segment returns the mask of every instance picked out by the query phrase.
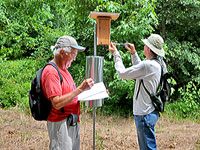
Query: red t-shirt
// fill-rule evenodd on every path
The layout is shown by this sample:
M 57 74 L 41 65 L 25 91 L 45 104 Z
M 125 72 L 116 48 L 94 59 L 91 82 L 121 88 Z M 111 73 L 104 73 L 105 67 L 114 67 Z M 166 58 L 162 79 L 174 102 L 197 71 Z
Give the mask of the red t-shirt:
M 59 69 L 63 79 L 62 86 L 60 83 L 60 78 L 57 71 L 53 66 L 49 65 L 45 67 L 45 68 L 43 71 L 41 81 L 44 94 L 49 101 L 50 99 L 50 97 L 57 96 L 59 96 L 72 92 L 76 87 L 72 77 L 68 71 L 69 70 L 64 70 L 58 67 L 58 69 Z M 59 110 L 57 110 L 52 106 L 50 113 L 48 117 L 48 121 L 55 122 L 61 121 L 62 120 L 68 117 L 68 115 L 72 113 L 75 114 L 80 115 L 80 103 L 77 101 L 78 97 L 77 97 L 64 107 L 64 113 Z

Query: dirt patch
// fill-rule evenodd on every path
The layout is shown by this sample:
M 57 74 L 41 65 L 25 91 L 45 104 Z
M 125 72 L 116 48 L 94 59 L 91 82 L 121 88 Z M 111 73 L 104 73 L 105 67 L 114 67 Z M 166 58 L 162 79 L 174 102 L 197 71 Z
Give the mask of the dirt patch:
M 19 112 L 17 108 L 13 108 L 12 110 L 6 110 L 0 109 L 0 150 L 48 150 L 49 140 L 45 121 L 35 121 L 32 117 L 28 116 L 23 113 Z M 133 117 L 130 117 L 127 119 L 119 117 L 107 117 L 100 115 L 96 115 L 96 149 L 98 150 L 102 149 L 109 150 L 138 150 L 136 131 Z M 177 121 L 166 116 L 161 116 L 156 126 L 156 134 L 158 149 L 161 150 L 200 150 L 200 124 L 189 121 Z M 83 112 L 81 116 L 81 126 L 80 130 L 81 134 L 81 150 L 93 150 L 93 115 Z

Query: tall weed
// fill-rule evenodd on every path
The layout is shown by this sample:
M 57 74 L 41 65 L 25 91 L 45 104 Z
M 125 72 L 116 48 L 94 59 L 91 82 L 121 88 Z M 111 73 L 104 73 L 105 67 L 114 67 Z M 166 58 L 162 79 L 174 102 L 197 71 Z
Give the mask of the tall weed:
M 184 87 L 186 88 L 179 88 L 179 91 L 181 94 L 179 99 L 180 100 L 172 103 L 168 103 L 166 106 L 166 112 L 170 115 L 174 115 L 179 118 L 185 118 L 195 120 L 199 120 L 200 122 L 200 96 L 199 98 L 200 93 L 200 89 L 198 89 L 198 85 L 196 85 L 191 81 L 192 82 L 188 82 L 188 84 Z

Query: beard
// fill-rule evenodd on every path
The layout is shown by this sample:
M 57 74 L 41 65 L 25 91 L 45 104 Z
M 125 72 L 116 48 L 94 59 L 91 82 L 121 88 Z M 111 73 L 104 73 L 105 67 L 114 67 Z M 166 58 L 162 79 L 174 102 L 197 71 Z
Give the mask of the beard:
M 69 68 L 70 67 L 72 62 L 70 61 L 66 63 L 66 68 Z

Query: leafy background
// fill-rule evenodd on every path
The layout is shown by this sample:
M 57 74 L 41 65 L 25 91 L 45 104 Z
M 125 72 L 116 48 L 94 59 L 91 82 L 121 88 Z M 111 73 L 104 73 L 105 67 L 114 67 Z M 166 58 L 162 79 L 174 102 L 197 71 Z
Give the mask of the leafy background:
M 152 33 L 158 33 L 164 38 L 165 42 L 164 48 L 166 52 L 165 60 L 171 77 L 172 91 L 171 101 L 167 104 L 166 113 L 171 114 L 176 114 L 182 118 L 193 117 L 199 120 L 200 116 L 200 64 L 199 66 L 200 58 L 200 1 L 198 0 L 141 0 L 117 0 L 113 1 L 109 0 L 86 0 L 82 1 L 70 0 L 10 0 L 0 0 L 0 106 L 4 108 L 12 107 L 19 105 L 21 109 L 29 113 L 28 97 L 31 81 L 34 77 L 38 69 L 44 66 L 47 62 L 53 58 L 50 46 L 55 44 L 56 40 L 63 35 L 71 35 L 77 40 L 79 44 L 87 47 L 87 51 L 78 55 L 77 59 L 69 70 L 78 86 L 85 77 L 85 64 L 86 56 L 93 56 L 94 30 L 94 26 L 96 20 L 89 18 L 90 11 L 95 11 L 116 13 L 120 13 L 119 19 L 111 21 L 111 42 L 129 42 L 134 43 L 139 56 L 144 60 L 142 38 L 146 38 Z M 97 56 L 104 56 L 104 82 L 110 93 L 110 98 L 106 100 L 103 107 L 97 108 L 106 114 L 117 113 L 124 116 L 132 113 L 132 98 L 134 90 L 135 80 L 124 80 L 119 78 L 114 68 L 113 57 L 108 51 L 108 46 L 97 46 Z M 126 67 L 131 66 L 130 54 L 126 52 L 123 48 L 118 47 Z

